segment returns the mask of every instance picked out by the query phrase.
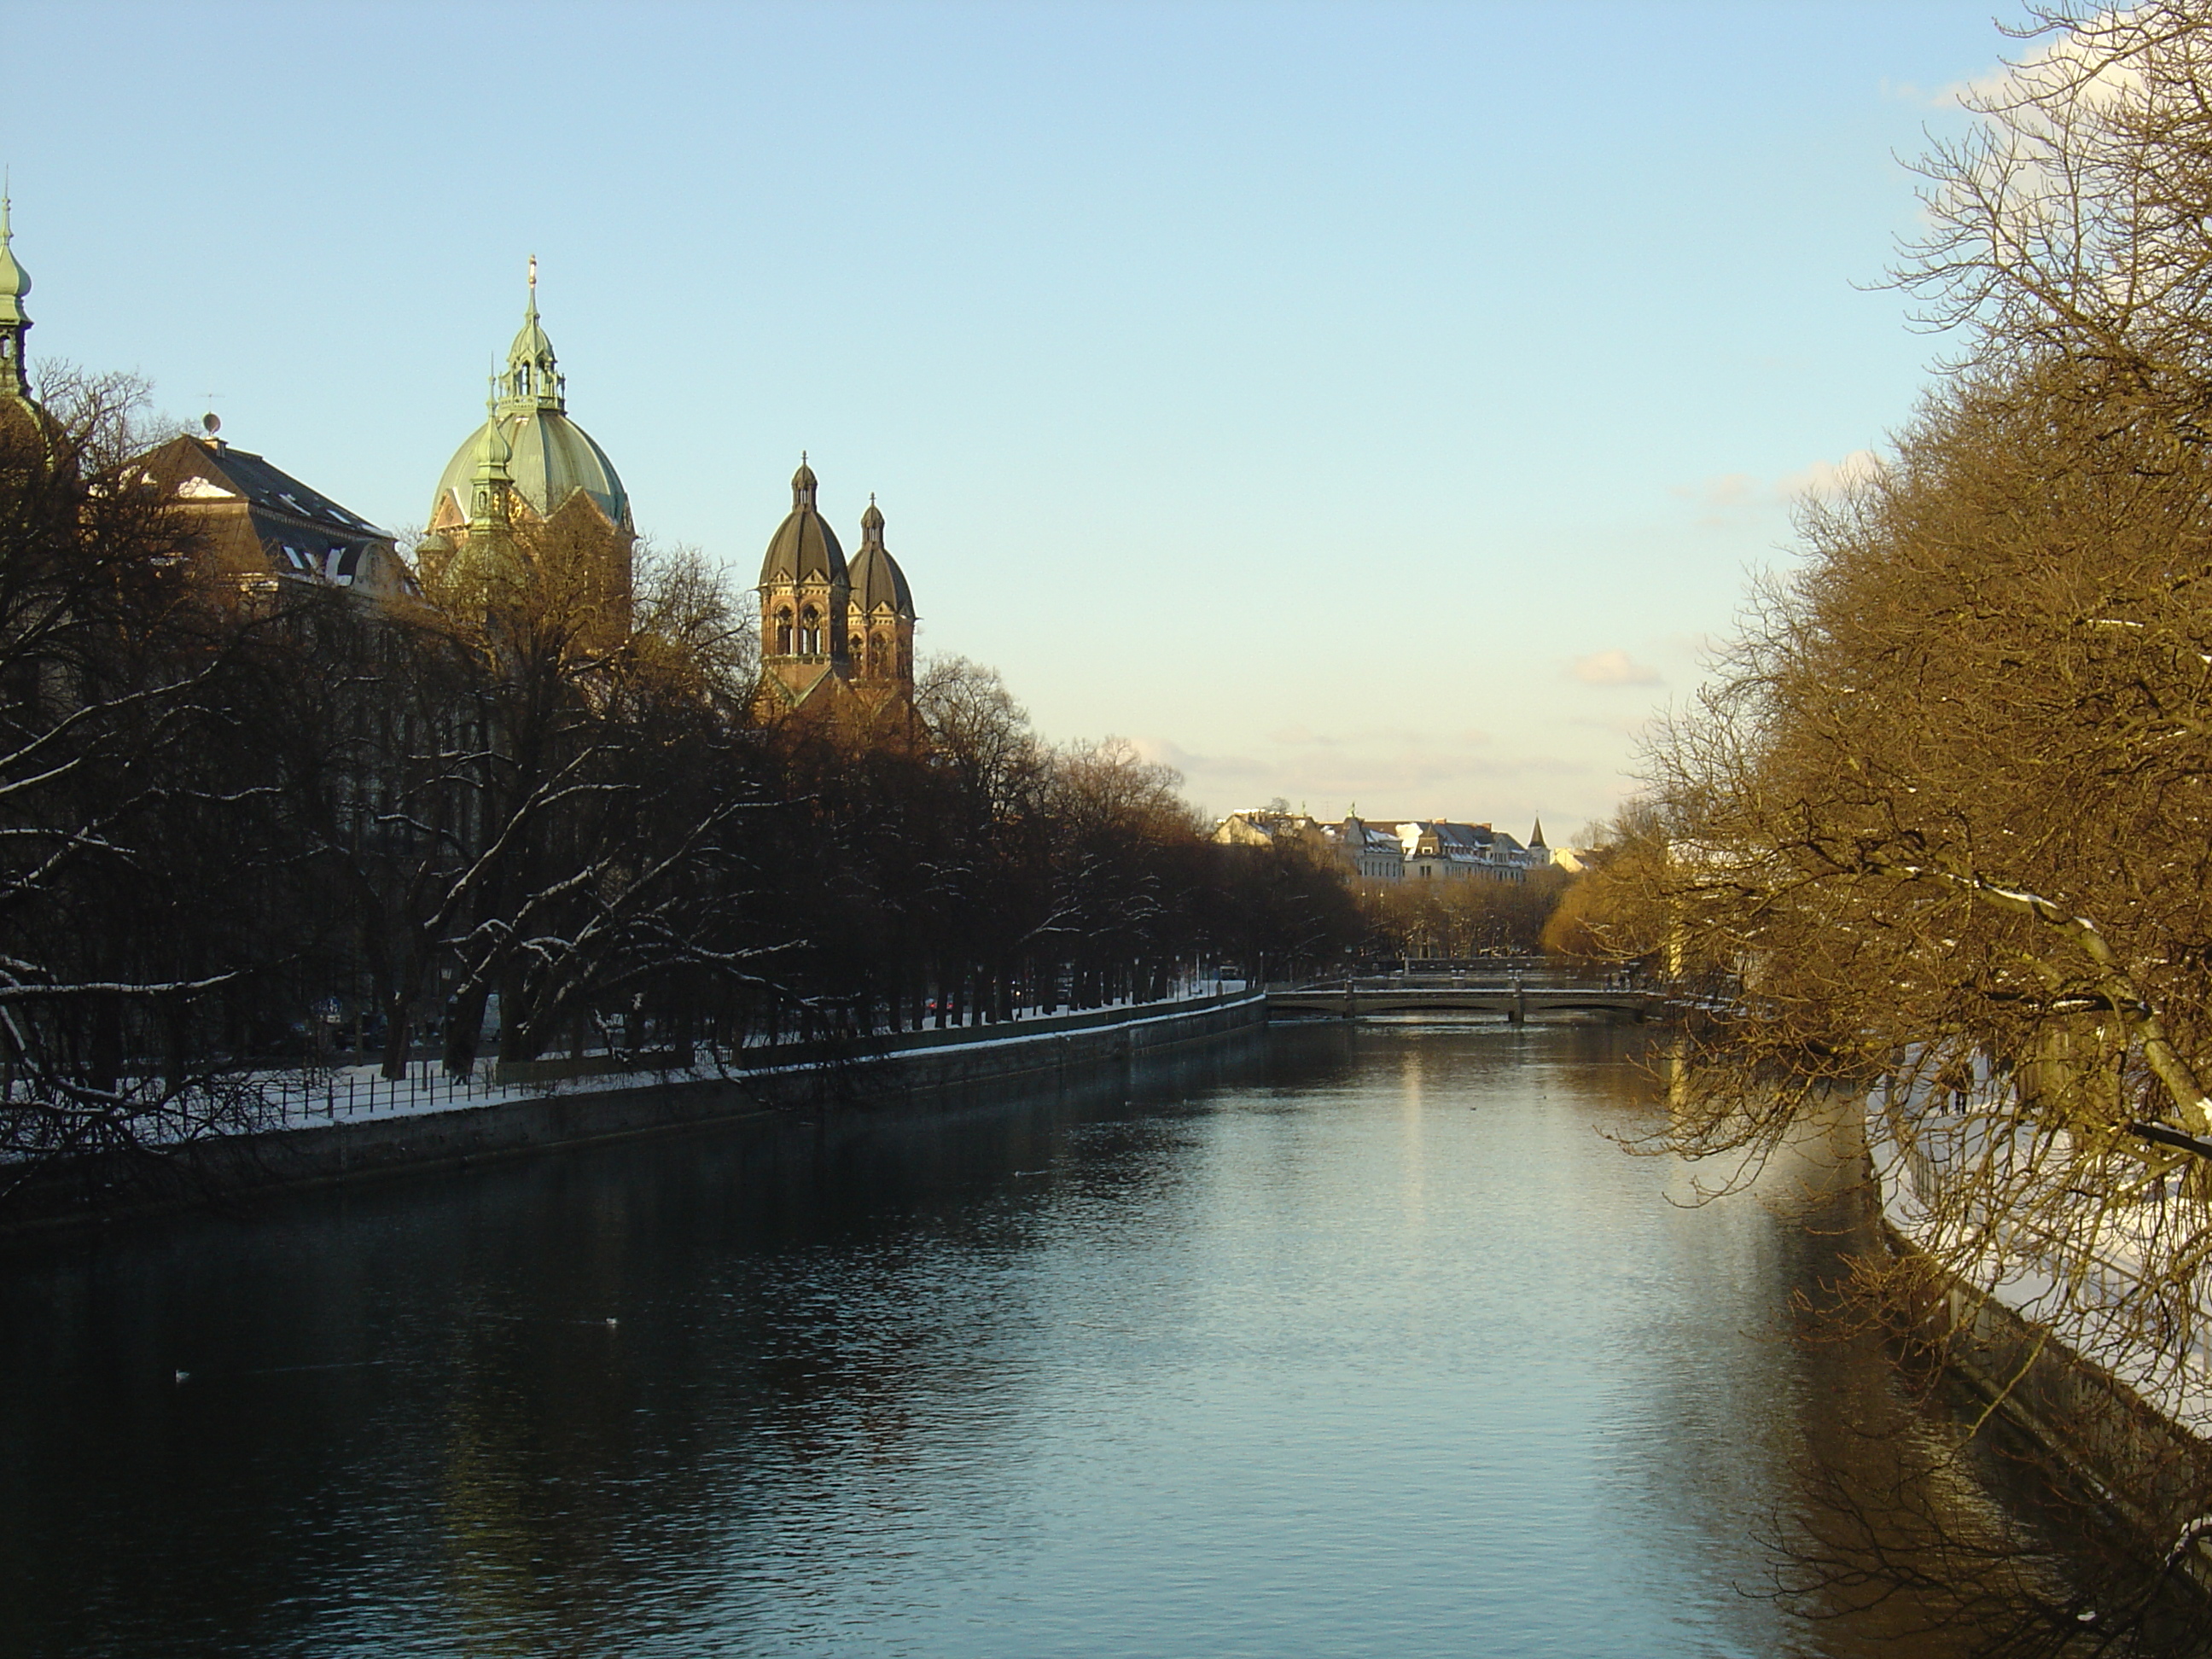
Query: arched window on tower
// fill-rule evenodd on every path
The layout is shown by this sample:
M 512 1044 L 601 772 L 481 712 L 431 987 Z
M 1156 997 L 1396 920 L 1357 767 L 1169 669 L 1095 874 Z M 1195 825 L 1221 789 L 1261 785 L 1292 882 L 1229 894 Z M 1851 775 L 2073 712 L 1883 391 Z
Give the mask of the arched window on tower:
M 822 635 L 821 620 L 817 612 L 810 607 L 801 614 L 799 634 L 799 649 L 802 654 L 818 654 L 822 647 Z
M 865 643 L 861 635 L 854 635 L 848 640 L 848 657 L 856 668 L 861 667 L 865 659 Z
M 775 618 L 775 651 L 777 655 L 792 655 L 794 643 L 792 616 L 787 609 L 778 612 Z

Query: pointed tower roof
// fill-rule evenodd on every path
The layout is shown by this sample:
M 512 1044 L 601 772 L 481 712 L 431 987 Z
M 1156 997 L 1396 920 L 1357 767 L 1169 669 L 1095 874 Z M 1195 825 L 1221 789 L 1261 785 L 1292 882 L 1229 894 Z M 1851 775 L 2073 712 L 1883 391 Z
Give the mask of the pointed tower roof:
M 1540 816 L 1536 817 L 1528 846 L 1531 850 L 1547 848 Z
M 911 592 L 902 572 L 884 542 L 884 519 L 872 493 L 870 504 L 862 517 L 862 545 L 851 563 L 849 573 L 852 603 L 860 617 L 871 616 L 881 607 L 889 607 L 899 618 L 912 622 L 915 615 Z

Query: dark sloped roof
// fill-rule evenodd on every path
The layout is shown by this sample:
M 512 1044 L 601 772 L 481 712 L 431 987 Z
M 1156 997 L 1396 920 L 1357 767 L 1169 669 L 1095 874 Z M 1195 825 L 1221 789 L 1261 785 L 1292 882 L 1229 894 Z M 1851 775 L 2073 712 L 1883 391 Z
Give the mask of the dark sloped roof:
M 349 587 L 383 558 L 386 568 L 372 579 L 408 589 L 412 586 L 388 533 L 254 453 L 208 440 L 185 436 L 151 451 L 138 462 L 142 475 L 180 501 L 204 507 L 242 506 L 244 518 L 272 570 Z
M 850 565 L 851 599 L 855 609 L 862 617 L 872 616 L 879 606 L 889 605 L 899 617 L 912 621 L 915 615 L 910 588 L 895 558 L 879 543 L 864 546 Z
M 762 564 L 761 584 L 800 581 L 817 577 L 834 586 L 848 580 L 848 569 L 841 545 L 827 521 L 811 505 L 795 507 L 781 525 L 769 545 Z
M 229 482 L 259 513 L 285 519 L 351 538 L 391 539 L 383 531 L 275 466 L 259 455 L 226 446 L 219 447 L 190 438 L 180 441 L 198 447 L 210 466 L 201 469 Z

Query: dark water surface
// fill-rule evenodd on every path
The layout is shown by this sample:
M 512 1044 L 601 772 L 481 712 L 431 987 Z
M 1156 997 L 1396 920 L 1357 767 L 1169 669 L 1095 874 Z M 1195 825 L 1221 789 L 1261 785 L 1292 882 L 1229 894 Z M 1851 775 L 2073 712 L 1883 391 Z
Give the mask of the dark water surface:
M 1288 1033 L 1108 1091 L 901 1122 L 788 1127 L 633 1146 L 301 1200 L 244 1217 L 189 1218 L 0 1259 L 0 1654 L 972 1656 L 1694 1656 L 1860 1651 L 1738 1592 L 1765 1582 L 1761 1538 L 1820 1437 L 1877 1406 L 1887 1384 L 1872 1357 L 1787 1340 L 1785 1300 L 1832 1247 L 1752 1198 L 1692 1209 L 1680 1166 L 1626 1156 L 1599 1131 L 1649 1127 L 1648 1091 L 1620 1033 L 1375 1027 Z

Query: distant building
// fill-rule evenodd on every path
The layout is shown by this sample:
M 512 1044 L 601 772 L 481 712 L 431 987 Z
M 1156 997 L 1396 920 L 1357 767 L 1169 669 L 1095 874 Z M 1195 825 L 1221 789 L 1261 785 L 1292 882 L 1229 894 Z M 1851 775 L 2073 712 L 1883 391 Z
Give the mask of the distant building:
M 1335 824 L 1274 806 L 1234 812 L 1220 821 L 1212 839 L 1225 844 L 1258 846 L 1294 845 L 1340 863 L 1352 878 L 1372 882 L 1487 880 L 1524 882 L 1529 871 L 1547 866 L 1553 860 L 1539 820 L 1528 846 L 1485 823 L 1465 823 L 1445 820 L 1382 822 L 1363 820 L 1355 814 Z
M 1230 814 L 1218 823 L 1212 838 L 1222 844 L 1267 847 L 1285 842 L 1315 847 L 1319 844 L 1322 825 L 1310 815 L 1279 807 L 1249 809 Z
M 1407 881 L 1445 881 L 1480 879 L 1524 882 L 1529 869 L 1549 864 L 1548 850 L 1539 854 L 1489 824 L 1437 821 L 1403 821 L 1393 825 L 1403 851 Z
M 1324 825 L 1322 833 L 1356 878 L 1365 881 L 1397 882 L 1405 878 L 1405 861 L 1402 844 L 1393 825 L 1370 825 L 1353 814 L 1339 824 Z

